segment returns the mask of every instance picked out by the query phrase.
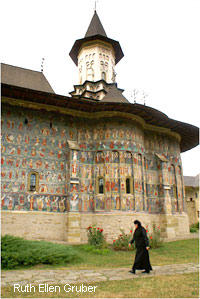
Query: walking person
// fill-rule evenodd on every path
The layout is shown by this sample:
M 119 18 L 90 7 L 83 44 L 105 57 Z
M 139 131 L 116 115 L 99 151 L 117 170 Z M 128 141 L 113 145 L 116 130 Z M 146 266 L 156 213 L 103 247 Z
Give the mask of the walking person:
M 132 239 L 130 243 L 129 244 L 129 248 L 135 241 L 136 252 L 135 261 L 134 263 L 131 271 L 128 271 L 135 275 L 135 271 L 138 270 L 146 270 L 141 273 L 147 273 L 149 274 L 152 269 L 149 258 L 149 254 L 148 250 L 150 249 L 149 245 L 149 241 L 147 236 L 145 228 L 142 226 L 140 221 L 136 220 L 134 221 L 135 229 L 134 234 Z

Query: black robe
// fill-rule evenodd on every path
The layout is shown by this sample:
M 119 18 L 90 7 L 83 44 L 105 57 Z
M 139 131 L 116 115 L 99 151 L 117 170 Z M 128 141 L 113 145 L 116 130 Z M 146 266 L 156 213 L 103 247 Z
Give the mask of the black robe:
M 144 269 L 148 271 L 152 270 L 152 269 L 149 258 L 149 253 L 146 247 L 149 247 L 149 241 L 146 232 L 146 230 L 141 226 L 136 229 L 134 233 L 133 238 L 130 243 L 133 244 L 135 241 L 136 251 L 135 261 L 132 268 L 132 269 L 137 270 L 135 269 L 142 270 Z

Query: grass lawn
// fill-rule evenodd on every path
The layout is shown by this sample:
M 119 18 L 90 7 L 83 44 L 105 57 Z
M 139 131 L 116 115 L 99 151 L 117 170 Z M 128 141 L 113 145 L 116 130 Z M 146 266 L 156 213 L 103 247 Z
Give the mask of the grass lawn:
M 83 245 L 73 245 L 73 246 L 50 243 L 48 243 L 48 251 L 44 248 L 42 252 L 45 260 L 46 260 L 45 253 L 48 258 L 48 260 L 43 263 L 43 260 L 39 260 L 35 266 L 22 264 L 22 266 L 17 268 L 19 269 L 30 268 L 35 269 L 54 269 L 56 268 L 63 269 L 61 268 L 80 269 L 111 268 L 116 267 L 130 267 L 133 263 L 135 255 L 135 251 L 111 251 L 105 255 L 85 251 Z M 164 243 L 162 247 L 155 249 L 150 249 L 150 258 L 152 266 L 158 265 L 189 263 L 199 263 L 199 239 L 187 239 L 189 240 L 184 240 L 169 242 Z M 56 263 L 58 259 L 55 253 L 59 254 L 57 253 L 61 250 L 62 257 L 67 258 L 67 262 L 59 256 L 60 260 L 58 264 L 52 263 L 53 264 L 46 263 L 50 259 L 56 259 Z M 24 254 L 23 251 L 23 244 L 20 248 L 20 256 L 27 254 L 27 243 L 24 249 Z M 15 246 L 15 254 L 17 250 L 17 246 Z M 6 250 L 6 254 L 8 254 L 8 250 Z M 51 250 L 51 244 L 53 245 Z M 26 242 L 31 242 L 29 241 L 23 241 Z M 41 245 L 42 243 L 37 243 Z M 34 257 L 34 252 L 32 254 Z M 27 260 L 29 257 L 27 255 Z M 32 243 L 29 244 L 33 245 Z
M 97 286 L 96 291 L 91 293 L 89 292 L 82 293 L 74 291 L 66 293 L 64 289 L 64 285 L 59 285 L 60 289 L 58 292 L 49 293 L 42 293 L 38 291 L 38 287 L 37 286 L 35 292 L 29 293 L 17 293 L 13 291 L 13 287 L 3 287 L 1 293 L 1 298 L 199 298 L 199 277 L 198 273 L 193 273 L 191 274 L 184 274 L 180 275 L 166 276 L 143 278 L 136 278 L 128 280 L 118 281 L 104 282 L 100 282 L 88 284 L 83 284 L 86 285 Z M 82 284 L 77 284 L 78 287 Z
M 150 250 L 150 256 L 151 264 L 160 266 L 169 264 L 194 263 L 199 263 L 199 239 L 190 239 L 188 240 L 184 240 L 169 242 L 164 243 L 163 247 L 155 249 Z M 84 251 L 82 245 L 74 245 L 72 246 L 75 251 L 81 258 L 81 260 L 77 262 L 75 261 L 70 263 L 65 267 L 73 269 L 89 269 L 102 268 L 125 267 L 130 267 L 133 263 L 135 255 L 135 251 L 112 251 L 106 255 L 102 255 L 96 254 L 89 252 Z M 40 265 L 33 268 L 52 268 L 52 266 L 45 265 Z M 53 266 L 54 267 L 65 268 L 64 264 L 63 266 Z
M 162 247 L 155 249 L 149 250 L 151 263 L 153 265 L 158 265 L 189 263 L 199 263 L 199 239 L 190 239 L 188 240 L 184 240 L 164 243 Z M 89 268 L 102 268 L 125 267 L 129 267 L 133 262 L 135 254 L 135 251 L 112 251 L 106 255 L 99 255 L 88 252 L 83 251 L 81 245 L 74 245 L 73 247 L 81 257 L 82 261 L 77 264 L 76 262 L 68 264 L 67 267 L 70 268 L 86 269 Z

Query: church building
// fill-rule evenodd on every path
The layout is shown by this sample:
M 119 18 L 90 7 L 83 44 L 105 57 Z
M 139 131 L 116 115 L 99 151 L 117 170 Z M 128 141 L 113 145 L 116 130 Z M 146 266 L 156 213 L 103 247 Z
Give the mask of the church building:
M 70 93 L 71 96 L 62 96 L 55 93 L 43 73 L 4 64 L 1 65 L 2 74 L 1 159 L 1 208 L 2 234 L 9 234 L 31 239 L 40 239 L 73 242 L 87 242 L 86 227 L 95 224 L 103 229 L 109 242 L 118 235 L 121 226 L 128 232 L 133 225 L 133 220 L 138 219 L 152 230 L 153 223 L 160 226 L 163 237 L 168 239 L 189 234 L 189 221 L 186 206 L 182 166 L 180 153 L 189 150 L 198 145 L 198 127 L 171 119 L 163 113 L 153 108 L 135 103 L 130 103 L 123 95 L 123 90 L 117 87 L 115 68 L 124 55 L 119 42 L 108 37 L 98 16 L 96 10 L 84 38 L 76 40 L 69 54 L 78 69 L 78 83 Z

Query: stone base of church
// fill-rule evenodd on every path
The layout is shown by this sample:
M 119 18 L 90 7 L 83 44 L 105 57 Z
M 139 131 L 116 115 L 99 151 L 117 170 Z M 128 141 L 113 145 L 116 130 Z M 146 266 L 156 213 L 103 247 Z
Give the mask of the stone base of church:
M 174 215 L 170 214 L 151 214 L 135 212 L 126 212 L 122 211 L 102 213 L 80 213 L 76 212 L 64 213 L 34 212 L 14 211 L 1 211 L 1 231 L 2 235 L 8 234 L 22 237 L 26 239 L 37 239 L 53 241 L 63 241 L 71 243 L 87 243 L 87 227 L 91 225 L 96 225 L 104 230 L 104 232 L 107 241 L 112 243 L 114 239 L 116 239 L 120 233 L 120 228 L 123 227 L 128 234 L 132 228 L 134 229 L 133 221 L 139 219 L 144 227 L 148 226 L 149 235 L 151 235 L 153 223 L 161 228 L 162 237 L 168 239 L 189 235 L 189 219 L 187 213 L 178 214 Z

